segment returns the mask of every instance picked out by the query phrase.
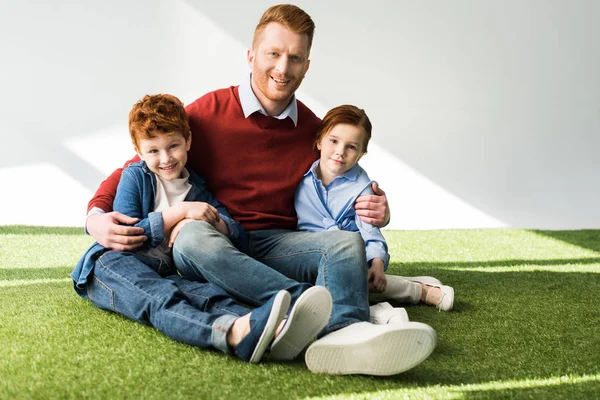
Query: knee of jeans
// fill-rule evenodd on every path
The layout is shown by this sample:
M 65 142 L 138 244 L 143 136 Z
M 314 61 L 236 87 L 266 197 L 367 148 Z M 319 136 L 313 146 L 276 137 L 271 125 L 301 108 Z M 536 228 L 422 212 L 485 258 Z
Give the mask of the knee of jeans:
M 193 249 L 197 248 L 199 243 L 204 243 L 207 237 L 208 237 L 213 233 L 217 231 L 208 223 L 203 221 L 194 221 L 186 224 L 180 231 L 174 243 L 174 249 L 180 252 L 184 252 L 188 249 Z
M 355 260 L 357 265 L 363 266 L 366 265 L 366 253 L 364 240 L 362 238 L 359 233 L 346 231 L 329 231 L 330 236 L 327 241 L 328 245 L 327 252 L 328 256 L 350 260 Z

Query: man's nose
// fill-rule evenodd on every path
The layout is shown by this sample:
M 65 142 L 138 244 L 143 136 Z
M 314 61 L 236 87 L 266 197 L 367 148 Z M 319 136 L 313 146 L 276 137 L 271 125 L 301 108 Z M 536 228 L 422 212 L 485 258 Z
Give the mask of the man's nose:
M 282 57 L 284 56 L 278 58 L 276 65 L 276 69 L 282 74 L 286 76 L 289 63 L 287 57 Z

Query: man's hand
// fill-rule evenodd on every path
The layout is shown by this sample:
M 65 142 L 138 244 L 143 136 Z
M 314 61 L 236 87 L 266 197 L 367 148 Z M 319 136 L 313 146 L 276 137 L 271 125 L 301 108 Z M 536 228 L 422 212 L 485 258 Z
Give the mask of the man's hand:
M 389 207 L 385 193 L 378 185 L 375 181 L 372 186 L 372 188 L 374 195 L 365 195 L 358 197 L 355 203 L 355 207 L 356 213 L 363 222 L 371 224 L 378 227 L 386 226 L 389 222 L 390 218 L 390 212 Z
M 139 248 L 147 238 L 143 235 L 144 231 L 143 228 L 120 225 L 119 223 L 130 225 L 136 223 L 139 219 L 129 217 L 118 212 L 93 214 L 88 217 L 86 223 L 86 228 L 88 232 L 98 243 L 107 248 L 118 251 L 133 251 Z
M 384 265 L 383 260 L 379 258 L 372 259 L 372 263 L 370 269 L 369 267 L 368 274 L 369 292 L 376 293 L 380 293 L 386 290 L 387 285 L 387 281 L 386 276 L 384 270 Z

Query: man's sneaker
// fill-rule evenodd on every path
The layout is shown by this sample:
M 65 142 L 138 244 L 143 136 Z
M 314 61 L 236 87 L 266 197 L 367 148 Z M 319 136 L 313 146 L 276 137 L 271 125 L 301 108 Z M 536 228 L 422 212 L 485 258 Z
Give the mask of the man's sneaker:
M 293 360 L 325 326 L 330 319 L 332 308 L 332 297 L 328 290 L 322 286 L 314 286 L 305 291 L 298 299 L 294 305 L 281 332 L 274 340 L 271 349 L 270 358 L 276 360 Z
M 258 363 L 264 354 L 269 345 L 272 341 L 277 328 L 283 319 L 289 308 L 291 296 L 287 291 L 281 290 L 262 306 L 252 310 L 249 321 L 250 329 L 248 333 L 233 350 L 234 354 L 239 358 L 250 363 Z
M 382 324 L 399 323 L 408 322 L 409 318 L 407 312 L 404 308 L 396 307 L 398 308 L 393 307 L 390 303 L 386 302 L 381 302 L 369 307 L 370 313 L 370 322 L 374 324 Z
M 426 359 L 432 352 L 436 346 L 437 338 L 436 332 L 428 325 L 416 322 L 408 322 L 401 324 L 394 324 L 376 325 L 366 322 L 359 322 L 331 333 L 316 341 L 306 350 L 305 359 L 308 368 L 315 373 L 342 374 L 362 374 L 384 376 L 398 374 L 416 366 Z

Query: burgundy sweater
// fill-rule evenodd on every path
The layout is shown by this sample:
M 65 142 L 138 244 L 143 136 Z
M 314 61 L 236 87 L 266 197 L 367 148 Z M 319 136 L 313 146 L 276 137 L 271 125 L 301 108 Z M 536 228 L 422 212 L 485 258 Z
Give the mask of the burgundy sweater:
M 297 222 L 294 207 L 294 194 L 302 178 L 319 155 L 312 149 L 320 119 L 302 103 L 298 101 L 298 126 L 289 118 L 281 120 L 263 115 L 257 112 L 245 119 L 240 102 L 237 87 L 231 87 L 206 94 L 186 107 L 192 133 L 192 142 L 187 165 L 206 180 L 210 191 L 228 210 L 234 219 L 241 223 L 246 230 L 277 229 L 296 229 Z M 122 169 L 118 169 L 103 181 L 87 208 L 98 207 L 106 211 L 111 210 Z M 138 160 L 137 156 L 125 164 Z

